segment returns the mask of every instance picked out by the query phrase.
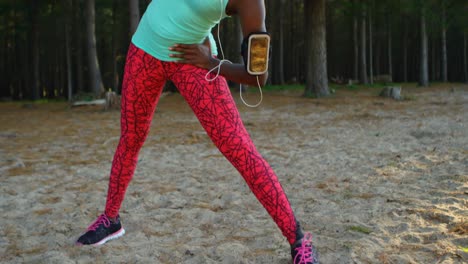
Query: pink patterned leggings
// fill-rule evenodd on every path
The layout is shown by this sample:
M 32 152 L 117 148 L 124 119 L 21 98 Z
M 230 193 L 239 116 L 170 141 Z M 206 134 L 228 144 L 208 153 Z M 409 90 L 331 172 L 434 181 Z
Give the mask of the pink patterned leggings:
M 121 107 L 121 137 L 112 164 L 105 213 L 109 217 L 117 217 L 127 188 L 135 172 L 139 152 L 148 134 L 153 114 L 166 80 L 171 80 L 178 88 L 181 94 L 185 99 L 214 143 L 222 153 L 235 167 L 243 177 L 253 193 L 268 212 L 290 243 L 294 242 L 301 234 L 289 202 L 273 170 L 257 151 L 241 120 L 240 116 L 225 79 L 221 76 L 212 82 L 205 81 L 206 70 L 191 65 L 172 62 L 163 62 L 146 53 L 132 44 L 128 52 L 123 84 Z

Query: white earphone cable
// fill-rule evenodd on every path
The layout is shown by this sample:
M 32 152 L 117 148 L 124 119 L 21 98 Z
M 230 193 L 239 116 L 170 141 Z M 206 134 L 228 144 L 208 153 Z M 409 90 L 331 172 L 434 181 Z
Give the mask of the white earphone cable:
M 240 97 L 242 101 L 246 106 L 254 108 L 259 106 L 262 103 L 263 99 L 263 94 L 259 79 L 258 75 L 257 77 L 256 77 L 259 90 L 260 94 L 260 99 L 258 103 L 254 105 L 251 105 L 247 103 L 244 99 L 242 95 L 242 84 L 240 84 Z
M 220 23 L 223 18 L 224 9 L 223 0 L 220 0 L 221 8 L 220 19 L 219 17 L 217 34 L 218 42 L 220 47 L 221 55 L 221 59 L 218 65 L 212 69 L 207 72 L 205 76 L 205 80 L 210 82 L 215 80 L 219 77 L 221 70 L 221 65 L 225 63 L 234 64 L 230 61 L 225 59 L 224 57 L 224 53 L 222 45 L 220 38 Z M 244 99 L 242 95 L 242 84 L 240 84 L 240 97 L 242 101 L 246 106 L 251 107 L 257 107 L 262 103 L 263 99 L 263 94 L 259 79 L 259 76 L 256 76 L 258 87 L 260 94 L 260 99 L 258 103 L 254 105 L 251 105 L 247 103 Z M 216 74 L 215 77 L 211 78 L 210 79 L 209 75 L 216 70 Z

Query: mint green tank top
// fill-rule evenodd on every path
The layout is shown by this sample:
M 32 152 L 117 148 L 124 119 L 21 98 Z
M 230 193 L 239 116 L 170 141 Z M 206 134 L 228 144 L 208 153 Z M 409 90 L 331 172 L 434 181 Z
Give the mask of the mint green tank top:
M 152 0 L 142 18 L 135 33 L 132 38 L 132 43 L 149 54 L 162 61 L 175 61 L 178 59 L 169 57 L 170 52 L 168 48 L 177 43 L 188 44 L 203 43 L 206 37 L 210 39 L 213 55 L 217 55 L 217 50 L 216 43 L 211 33 L 212 28 L 223 18 L 227 16 L 225 12 L 228 0 Z

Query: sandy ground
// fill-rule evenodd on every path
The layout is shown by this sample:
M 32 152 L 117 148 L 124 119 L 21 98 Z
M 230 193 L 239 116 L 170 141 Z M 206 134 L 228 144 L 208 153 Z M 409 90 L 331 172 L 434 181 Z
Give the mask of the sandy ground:
M 103 210 L 111 161 L 119 136 L 119 111 L 105 112 L 95 107 L 68 108 L 65 104 L 56 103 L 35 105 L 32 109 L 17 103 L 0 103 L 0 263 L 265 263 L 290 264 L 289 247 L 278 229 L 235 170 L 217 151 L 179 94 L 171 94 L 161 100 L 149 137 L 140 155 L 138 168 L 128 191 L 121 213 L 127 235 L 99 247 L 75 247 L 73 242 Z M 245 123 L 259 150 L 271 164 L 279 176 L 298 218 L 306 229 L 314 234 L 314 242 L 324 263 L 468 263 L 468 86 L 455 84 L 429 88 L 404 87 L 403 94 L 408 99 L 400 102 L 377 97 L 378 90 L 350 91 L 339 90 L 333 98 L 316 100 L 301 98 L 297 92 L 269 92 L 260 108 L 250 109 L 238 103 Z M 259 94 L 249 93 L 247 98 L 254 102 Z

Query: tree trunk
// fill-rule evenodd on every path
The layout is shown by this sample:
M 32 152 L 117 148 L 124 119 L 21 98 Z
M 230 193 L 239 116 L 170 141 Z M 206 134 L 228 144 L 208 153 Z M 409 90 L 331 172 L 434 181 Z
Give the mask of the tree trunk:
M 239 17 L 235 17 L 234 20 L 234 28 L 235 42 L 237 47 L 241 47 L 243 40 L 243 34 L 241 25 Z M 237 52 L 235 61 L 239 63 L 243 63 L 243 58 L 241 53 L 239 52 Z M 242 93 L 246 91 L 246 85 L 241 85 Z M 271 78 L 269 78 L 268 82 L 271 82 Z M 234 85 L 238 86 L 241 84 L 236 84 Z M 269 67 L 271 65 L 270 63 Z
M 112 36 L 112 54 L 113 64 L 112 62 L 113 68 L 112 72 L 113 80 L 113 92 L 117 92 L 119 88 L 120 78 L 119 78 L 117 62 L 118 58 L 117 52 L 119 44 L 117 31 L 118 33 L 117 18 L 118 2 L 114 0 L 113 3 L 113 13 L 112 17 L 113 21 Z M 130 24 L 132 24 L 131 21 Z M 129 27 L 132 28 L 132 26 Z M 131 33 L 131 28 L 130 31 Z
M 279 79 L 278 77 L 279 84 L 283 85 L 285 83 L 284 72 L 284 15 L 285 13 L 283 9 L 285 5 L 285 0 L 281 0 L 277 5 L 279 5 L 280 9 L 279 16 L 279 28 L 278 26 L 279 32 L 279 53 L 277 54 L 279 57 L 279 69 L 278 71 L 279 75 Z
M 432 43 L 431 44 L 428 48 L 430 52 L 430 59 L 428 64 L 430 67 L 430 72 L 429 76 L 431 77 L 430 80 L 430 81 L 434 81 L 433 82 L 437 80 L 437 69 L 436 65 L 438 60 L 437 61 L 436 54 L 436 39 L 434 38 L 428 40 Z
M 367 70 L 367 66 L 366 51 L 367 53 L 366 46 L 366 13 L 363 7 L 362 11 L 361 22 L 361 50 L 360 55 L 361 59 L 360 76 L 360 82 L 363 84 L 368 84 Z
M 235 37 L 236 41 L 235 42 L 238 46 L 239 48 L 242 44 L 243 40 L 243 35 L 242 28 L 239 17 L 236 17 L 235 20 Z M 243 63 L 243 58 L 241 53 L 239 52 L 236 53 L 237 57 L 237 62 L 242 63 Z
M 332 2 L 327 2 L 326 14 L 325 15 L 326 19 L 327 41 L 326 39 L 327 47 L 327 51 L 333 51 L 336 50 L 335 45 L 337 42 L 334 37 L 335 27 L 333 14 L 334 10 Z M 342 78 L 342 71 L 337 63 L 336 65 L 336 60 L 334 54 L 330 52 L 328 52 L 327 57 L 328 74 L 333 77 L 337 77 L 337 80 Z M 343 61 L 345 61 L 349 58 L 343 57 Z
M 372 14 L 370 10 L 369 12 L 369 78 L 370 84 L 372 84 L 374 83 L 373 72 L 373 40 L 372 21 Z
M 283 24 L 282 22 L 284 10 L 282 10 L 283 3 L 281 0 L 276 2 L 268 2 L 273 11 L 272 17 L 277 19 L 272 19 L 270 23 L 271 27 L 269 28 L 273 35 L 272 41 L 273 47 L 275 47 L 272 51 L 273 53 L 271 66 L 271 79 L 274 84 L 284 84 L 284 50 L 283 52 L 284 44 L 284 33 L 282 28 Z
M 97 54 L 96 44 L 95 27 L 95 0 L 86 0 L 86 20 L 87 34 L 88 62 L 89 80 L 92 91 L 97 98 L 102 95 L 104 91 L 100 70 Z
M 303 27 L 306 23 L 300 23 L 304 17 L 299 16 L 301 7 L 301 1 L 290 1 L 291 5 L 291 14 L 293 18 L 293 23 L 291 23 L 290 47 L 291 57 L 293 66 L 292 67 L 292 74 L 290 80 L 295 83 L 304 82 L 305 70 L 304 64 L 305 38 L 299 39 L 302 41 L 297 41 L 296 36 L 303 35 L 301 36 L 307 35 L 303 33 Z
M 7 51 L 6 53 L 7 48 L 7 44 L 8 42 L 6 37 L 7 33 L 2 31 L 6 29 L 3 29 L 0 33 L 0 48 L 1 46 L 0 53 L 0 75 L 3 76 L 7 76 L 6 71 L 7 65 L 6 66 Z M 6 82 L 5 78 L 0 78 L 0 87 L 3 87 L 3 89 L 0 89 L 0 97 L 9 97 L 10 95 L 10 91 Z M 7 24 L 7 17 L 3 15 L 2 19 L 3 18 L 1 22 L 4 26 L 5 25 Z
M 326 0 L 315 0 L 317 1 L 304 0 L 304 7 L 306 24 L 305 28 L 311 30 L 306 36 L 307 67 L 305 96 L 315 95 L 317 97 L 329 96 L 327 65 L 326 38 L 326 19 L 325 15 L 326 5 Z M 314 39 L 312 40 L 312 35 Z
M 388 28 L 387 36 L 388 38 L 388 74 L 390 78 L 389 78 L 392 82 L 393 80 L 393 65 L 392 61 L 393 57 L 392 50 L 392 30 L 390 18 L 390 16 L 389 14 L 387 18 Z
M 73 27 L 74 37 L 75 55 L 74 53 L 76 63 L 75 67 L 76 73 L 76 93 L 80 93 L 83 92 L 84 83 L 83 70 L 84 66 L 83 65 L 83 40 L 80 28 L 82 19 L 83 19 L 82 14 L 79 10 L 82 10 L 79 0 L 72 0 L 73 2 L 74 18 Z
M 353 16 L 353 38 L 354 56 L 353 80 L 358 80 L 359 78 L 359 49 L 358 30 L 358 18 L 356 12 Z
M 446 23 L 446 9 L 444 1 L 442 1 L 442 34 L 441 38 L 442 52 L 441 57 L 442 55 L 442 81 L 447 83 L 448 79 L 447 62 L 447 58 L 446 39 L 447 26 Z
M 463 60 L 464 76 L 465 82 L 468 83 L 468 66 L 467 49 L 468 35 L 465 31 L 463 40 Z
M 375 66 L 374 64 L 375 75 L 381 75 L 381 66 L 382 48 L 382 42 L 380 38 L 378 37 L 376 37 L 375 44 Z
M 17 14 L 18 9 L 15 2 L 15 5 L 11 14 L 10 22 L 11 26 L 11 42 L 9 42 L 11 48 L 10 49 L 9 53 L 11 53 L 10 62 L 8 66 L 11 72 L 7 75 L 10 79 L 10 86 L 12 90 L 16 89 L 21 93 L 22 90 L 19 84 L 22 77 L 20 74 L 18 61 L 20 57 L 20 51 L 19 47 L 20 41 L 20 37 L 18 31 L 19 23 Z
M 66 17 L 65 18 L 65 45 L 66 61 L 67 83 L 67 97 L 69 102 L 71 102 L 73 97 L 72 77 L 72 73 L 71 50 L 70 44 L 71 34 L 70 30 L 71 26 L 71 21 L 70 17 L 72 17 L 73 6 L 71 0 L 67 0 L 65 1 L 64 1 Z
M 129 0 L 130 26 L 130 36 L 132 36 L 135 32 L 138 26 L 140 19 L 139 1 L 137 0 Z
M 403 43 L 403 80 L 404 82 L 408 82 L 408 24 L 406 18 L 404 24 Z
M 419 85 L 425 87 L 429 86 L 428 67 L 428 39 L 426 29 L 426 16 L 424 8 L 423 7 L 421 11 L 420 24 L 420 39 L 421 43 L 420 60 L 420 72 Z
M 39 23 L 38 19 L 39 13 L 39 3 L 37 0 L 33 0 L 30 4 L 31 12 L 31 20 L 32 24 L 31 33 L 31 47 L 32 53 L 31 51 L 32 59 L 32 75 L 33 77 L 31 85 L 31 93 L 30 95 L 32 100 L 38 100 L 40 97 L 40 77 L 39 58 L 40 54 L 39 53 Z

